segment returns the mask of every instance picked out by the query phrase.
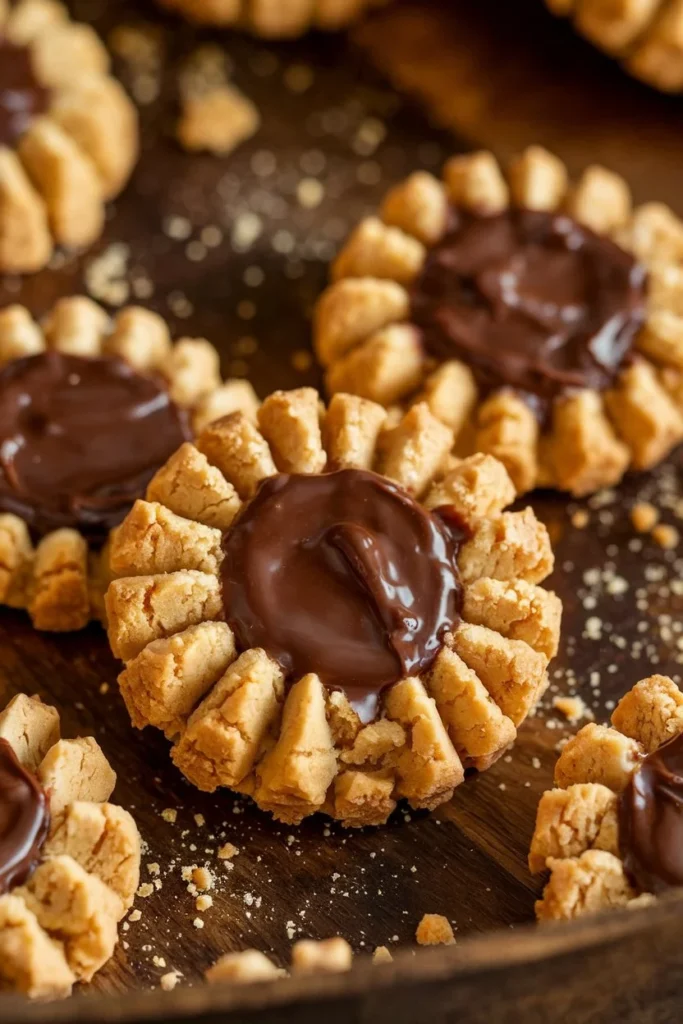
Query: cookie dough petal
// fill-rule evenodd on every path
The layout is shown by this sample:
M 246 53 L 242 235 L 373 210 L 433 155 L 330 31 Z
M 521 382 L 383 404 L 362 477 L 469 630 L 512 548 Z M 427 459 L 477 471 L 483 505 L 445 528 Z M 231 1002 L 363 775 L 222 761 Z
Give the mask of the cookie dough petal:
M 423 378 L 425 359 L 416 328 L 407 324 L 393 324 L 378 331 L 330 366 L 325 377 L 327 391 L 332 395 L 346 391 L 388 407 L 405 398 L 417 389 Z
M 371 470 L 374 460 L 379 436 L 387 417 L 385 409 L 379 404 L 354 395 L 336 394 L 330 401 L 323 423 L 324 444 L 330 466 L 336 469 L 352 469 Z
M 57 29 L 68 21 L 69 15 L 65 5 L 54 0 L 22 0 L 12 7 L 8 19 L 4 27 L 4 31 L 8 39 L 16 45 L 26 45 L 45 31 Z
M 34 553 L 28 529 L 24 521 L 18 517 L 4 512 L 0 517 L 0 602 L 13 607 L 26 607 L 28 588 L 32 569 Z
M 644 360 L 640 360 L 623 371 L 614 389 L 605 395 L 607 407 L 619 434 L 631 451 L 632 463 L 635 469 L 649 469 L 664 458 L 683 438 L 683 417 L 657 378 L 654 368 Z
M 625 906 L 636 895 L 628 881 L 621 861 L 610 853 L 599 850 L 589 850 L 578 858 L 550 859 L 551 876 L 541 900 L 536 902 L 536 914 L 539 921 L 550 920 L 565 920 L 611 908 Z
M 505 507 L 513 502 L 515 497 L 515 488 L 503 464 L 492 456 L 483 454 L 476 454 L 461 461 L 429 490 L 424 505 L 429 509 L 435 509 L 441 506 L 448 506 L 454 509 L 460 519 L 469 527 L 474 527 L 481 519 L 498 516 Z
M 481 151 L 451 158 L 446 164 L 444 170 L 444 178 L 451 203 L 456 206 L 482 214 L 494 215 L 505 211 L 509 205 L 509 190 L 497 161 L 491 152 Z
M 313 388 L 301 388 L 293 391 L 277 391 L 268 396 L 262 404 L 258 414 L 259 428 L 268 443 L 278 470 L 283 473 L 302 473 L 315 474 L 323 471 L 327 461 L 327 456 L 323 448 L 321 430 L 321 404 L 318 392 Z
M 221 531 L 175 514 L 161 504 L 141 500 L 137 500 L 121 526 L 117 528 L 111 542 L 110 561 L 112 572 L 118 576 L 147 575 L 170 573 L 185 569 L 217 575 L 223 558 Z
M 75 79 L 107 76 L 110 68 L 110 59 L 106 48 L 95 31 L 87 24 L 66 22 L 61 24 L 48 26 L 32 38 L 30 48 L 33 68 L 41 84 L 48 88 L 58 90 L 62 87 L 69 87 Z
M 109 629 L 109 640 L 114 654 L 125 662 L 132 660 L 153 640 L 171 636 L 193 625 L 221 618 L 223 613 L 219 581 L 216 575 L 187 570 L 162 575 L 127 577 L 113 581 L 109 587 L 105 600 Z
M 585 170 L 575 187 L 571 190 L 567 202 L 567 209 L 577 222 L 590 228 L 597 233 L 612 233 L 627 223 L 631 214 L 632 203 L 630 190 L 626 182 L 621 176 L 595 164 Z
M 476 415 L 475 449 L 492 455 L 504 464 L 518 492 L 523 493 L 536 487 L 538 476 L 538 458 L 539 422 L 530 407 L 512 392 L 502 391 L 494 394 L 480 405 Z
M 105 354 L 117 355 L 136 369 L 143 372 L 157 369 L 168 359 L 172 346 L 170 332 L 166 321 L 159 315 L 142 307 L 130 306 L 120 312 L 117 316 L 110 335 L 106 339 L 104 347 Z
M 45 350 L 45 341 L 42 331 L 27 309 L 19 305 L 9 305 L 0 311 L 0 367 L 13 360 L 38 354 Z
M 27 607 L 35 628 L 47 631 L 72 631 L 84 628 L 91 619 L 88 577 L 88 548 L 85 540 L 78 531 L 64 528 L 46 535 L 37 546 L 33 566 L 29 597 Z
M 683 695 L 678 687 L 670 678 L 659 675 L 654 675 L 639 682 L 621 698 L 611 717 L 612 725 L 623 734 L 641 745 L 646 754 L 650 754 L 675 735 L 683 732 Z
M 612 790 L 600 784 L 587 783 L 570 786 L 566 789 L 554 789 L 545 792 L 540 800 L 529 855 L 529 868 L 532 873 L 544 872 L 548 858 L 559 858 L 578 857 L 587 850 L 594 849 L 607 851 L 615 856 L 619 856 L 618 827 L 618 797 Z
M 556 786 L 564 788 L 576 783 L 589 782 L 603 784 L 618 794 L 623 791 L 644 753 L 638 742 L 621 734 L 616 729 L 590 723 L 580 730 L 564 747 L 556 764 L 554 780 Z
M 157 473 L 149 484 L 146 495 L 148 501 L 161 503 L 177 515 L 220 530 L 227 529 L 239 511 L 241 502 L 233 485 L 227 481 L 219 469 L 211 465 L 205 455 L 190 443 L 184 443 Z
M 77 801 L 66 806 L 52 821 L 49 836 L 43 848 L 43 855 L 49 858 L 67 854 L 88 873 L 95 876 L 121 899 L 121 916 L 131 906 L 139 884 L 141 848 L 139 832 L 132 816 L 122 808 L 114 804 Z
M 655 272 L 659 264 L 677 264 L 683 260 L 683 223 L 666 204 L 655 202 L 649 202 L 637 207 L 627 224 L 616 233 L 616 239 L 619 244 L 632 253 L 649 268 L 651 272 Z
M 437 474 L 453 445 L 453 432 L 436 418 L 425 403 L 418 403 L 407 412 L 399 424 L 390 434 L 381 461 L 381 470 L 385 476 L 399 484 L 410 494 L 418 498 L 423 495 Z
M 172 400 L 182 406 L 192 406 L 204 396 L 210 393 L 220 386 L 220 360 L 217 350 L 205 339 L 180 338 L 172 347 L 160 370 L 167 379 Z
M 248 499 L 254 495 L 259 484 L 263 479 L 275 475 L 277 471 L 268 443 L 252 422 L 242 413 L 235 413 L 210 425 L 197 439 L 196 446 L 236 489 L 241 498 Z
M 449 644 L 468 666 L 477 674 L 500 709 L 518 727 L 535 706 L 547 686 L 547 656 L 536 651 L 523 641 L 507 639 L 496 632 L 483 626 L 462 623 L 453 634 Z
M 214 390 L 202 396 L 198 401 L 193 411 L 193 428 L 196 435 L 201 434 L 208 425 L 215 421 L 233 413 L 241 412 L 251 421 L 256 421 L 260 403 L 257 395 L 249 380 L 235 379 L 226 382 Z
M 16 991 L 32 999 L 47 1000 L 65 998 L 70 994 L 76 978 L 66 960 L 63 944 L 49 936 L 40 925 L 37 918 L 18 894 L 0 895 L 0 990 Z
M 371 278 L 391 280 L 408 287 L 421 271 L 426 257 L 426 251 L 422 243 L 398 228 L 388 226 L 376 217 L 368 217 L 360 223 L 347 240 L 332 266 L 331 275 L 333 282 L 348 278 Z
M 96 740 L 91 737 L 81 737 L 76 739 L 60 740 L 47 752 L 38 769 L 38 777 L 49 798 L 51 815 L 56 816 L 69 804 L 79 800 L 98 802 L 107 801 L 113 792 L 116 782 L 116 775 Z
M 382 328 L 406 319 L 409 313 L 410 302 L 408 292 L 396 282 L 371 278 L 339 280 L 324 292 L 317 305 L 314 317 L 314 345 L 320 363 L 326 368 Z
M 558 157 L 539 146 L 530 146 L 511 162 L 508 174 L 511 193 L 515 205 L 523 209 L 551 212 L 556 210 L 562 202 L 568 189 L 568 173 L 565 165 Z
M 426 246 L 436 245 L 445 233 L 448 221 L 448 201 L 444 184 L 427 172 L 417 171 L 388 192 L 381 207 L 381 217 L 385 224 L 400 229 Z
M 48 348 L 70 355 L 85 357 L 95 357 L 101 354 L 111 327 L 110 319 L 104 309 L 86 296 L 73 296 L 58 300 L 42 323 L 43 330 Z
M 504 512 L 496 518 L 481 520 L 461 549 L 458 560 L 462 581 L 467 584 L 483 577 L 489 577 L 504 581 L 523 579 L 530 583 L 539 583 L 549 575 L 554 566 L 554 557 L 546 527 L 535 516 L 531 507 L 519 512 Z
M 433 414 L 453 430 L 457 440 L 476 406 L 478 391 L 473 373 L 468 366 L 457 360 L 447 360 L 426 378 L 421 397 L 428 405 Z
M 555 593 L 529 583 L 524 580 L 502 581 L 484 577 L 464 587 L 463 616 L 466 622 L 487 627 L 510 639 L 523 641 L 548 659 L 552 659 L 557 653 L 559 641 L 562 610 L 562 603 Z
M 0 267 L 6 273 L 28 273 L 39 270 L 47 263 L 52 253 L 53 245 L 49 229 L 46 204 L 28 176 L 15 152 L 6 148 L 0 148 Z
M 628 447 L 619 441 L 605 413 L 602 396 L 593 391 L 585 390 L 558 400 L 554 406 L 551 438 L 548 451 L 551 475 L 560 488 L 576 496 L 588 495 L 601 487 L 611 486 L 618 483 L 628 468 L 631 456 Z
M 170 637 L 152 641 L 129 663 L 117 680 L 133 725 L 139 729 L 152 725 L 162 730 L 170 738 L 176 736 L 184 727 L 194 708 L 226 671 L 237 655 L 232 630 L 223 622 L 202 622 Z
M 335 779 L 331 813 L 347 828 L 355 828 L 383 825 L 396 808 L 397 804 L 394 794 L 396 783 L 396 771 L 392 768 L 383 768 L 372 771 L 351 769 L 347 770 L 342 769 Z

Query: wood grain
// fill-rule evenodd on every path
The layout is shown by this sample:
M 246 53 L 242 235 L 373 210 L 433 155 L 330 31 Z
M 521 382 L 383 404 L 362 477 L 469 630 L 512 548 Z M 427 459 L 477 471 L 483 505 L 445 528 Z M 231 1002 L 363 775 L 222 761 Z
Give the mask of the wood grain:
M 348 833 L 319 817 L 297 829 L 277 825 L 244 800 L 196 793 L 170 764 L 167 743 L 155 731 L 133 732 L 116 688 L 117 667 L 98 626 L 62 638 L 34 633 L 24 614 L 0 612 L 0 702 L 20 691 L 39 694 L 62 711 L 65 735 L 96 734 L 119 775 L 116 799 L 135 813 L 146 842 L 142 878 L 154 881 L 145 865 L 159 863 L 161 889 L 137 903 L 143 918 L 124 932 L 115 958 L 94 983 L 103 993 L 139 992 L 138 996 L 22 1012 L 22 1019 L 107 1020 L 118 1014 L 268 1020 L 424 1020 L 426 1006 L 435 1021 L 508 1021 L 506 1006 L 525 1021 L 665 1020 L 680 962 L 680 912 L 663 909 L 553 933 L 488 936 L 472 945 L 462 939 L 529 923 L 540 884 L 526 873 L 526 853 L 538 797 L 551 781 L 556 743 L 569 732 L 549 705 L 523 728 L 515 751 L 489 772 L 462 786 L 452 803 L 433 815 L 398 813 L 386 829 Z M 576 166 L 600 157 L 628 174 L 640 195 L 678 197 L 680 134 L 671 101 L 639 88 L 543 14 L 532 33 L 490 16 L 492 1 L 448 5 L 412 4 L 381 15 L 360 32 L 367 57 L 341 36 L 275 46 L 235 36 L 193 32 L 142 7 L 162 32 L 167 51 L 161 97 L 143 110 L 144 154 L 131 186 L 112 209 L 105 239 L 92 251 L 33 278 L 0 280 L 0 303 L 22 301 L 40 316 L 60 296 L 84 289 L 89 265 L 114 242 L 129 247 L 129 278 L 154 282 L 150 305 L 168 317 L 175 333 L 208 336 L 221 350 L 224 372 L 247 372 L 260 392 L 319 380 L 314 369 L 296 370 L 291 356 L 309 348 L 309 311 L 326 278 L 327 261 L 347 229 L 375 206 L 387 187 L 416 167 L 437 168 L 448 153 L 475 141 L 506 153 L 532 140 L 553 144 Z M 559 566 L 551 582 L 565 600 L 565 634 L 553 681 L 557 693 L 567 693 L 574 684 L 601 720 L 622 691 L 653 670 L 681 675 L 681 563 L 648 540 L 636 551 L 627 508 L 638 494 L 663 503 L 666 522 L 680 515 L 680 455 L 651 479 L 632 479 L 603 507 L 593 501 L 587 530 L 571 527 L 571 508 L 559 497 L 539 495 L 532 502 L 553 533 Z M 418 921 L 425 912 L 445 913 L 457 927 L 458 948 L 406 958 L 385 973 L 362 968 L 352 980 L 325 979 L 267 993 L 222 995 L 184 988 L 162 1003 L 142 998 L 171 967 L 190 985 L 221 952 L 255 945 L 286 963 L 292 937 L 345 935 L 360 954 L 380 944 L 411 947 Z M 235 80 L 262 109 L 261 134 L 226 160 L 184 155 L 172 140 L 177 68 L 199 41 L 223 45 L 235 67 Z M 219 880 L 200 930 L 193 899 L 181 877 L 182 866 L 210 861 Z M 425 90 L 430 112 L 398 97 L 372 65 L 374 60 L 407 85 L 426 80 L 430 63 L 451 74 Z M 72 9 L 105 32 L 127 17 L 139 19 L 141 4 L 82 2 Z M 197 261 L 188 258 L 186 245 L 217 224 L 224 240 Z M 325 186 L 321 203 L 311 210 L 297 202 L 297 185 L 312 176 Z M 245 215 L 259 217 L 257 236 L 246 252 L 234 240 Z M 229 872 L 212 852 L 227 839 L 241 849 Z M 169 217 L 189 218 L 192 239 L 169 238 Z M 460 133 L 454 138 L 428 125 L 435 111 Z M 603 622 L 598 639 L 584 637 L 590 617 Z M 309 68 L 312 84 L 303 93 L 291 87 Z M 462 91 L 469 113 L 448 115 Z M 176 825 L 160 817 L 166 807 L 178 810 Z M 626 583 L 610 589 L 615 574 Z

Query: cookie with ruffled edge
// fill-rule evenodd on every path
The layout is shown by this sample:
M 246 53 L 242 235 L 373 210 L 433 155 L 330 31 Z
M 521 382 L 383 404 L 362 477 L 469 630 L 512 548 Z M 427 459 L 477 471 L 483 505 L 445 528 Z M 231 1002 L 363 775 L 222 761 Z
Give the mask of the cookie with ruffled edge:
M 567 919 L 616 907 L 640 905 L 673 885 L 683 885 L 682 838 L 680 807 L 683 800 L 683 694 L 670 678 L 656 675 L 638 682 L 620 701 L 612 714 L 610 727 L 591 723 L 583 727 L 564 747 L 555 768 L 555 787 L 541 797 L 528 862 L 531 873 L 551 872 L 542 899 L 535 904 L 539 921 Z
M 77 249 L 88 246 L 101 236 L 105 219 L 105 203 L 122 191 L 137 160 L 139 141 L 137 111 L 121 86 L 110 74 L 110 57 L 93 28 L 70 20 L 66 6 L 53 0 L 20 0 L 15 4 L 0 0 L 0 272 L 25 273 L 38 271 L 48 263 L 55 244 Z
M 330 31 L 344 28 L 369 10 L 386 4 L 392 0 L 157 0 L 165 7 L 181 14 L 190 20 L 199 23 L 240 28 L 265 38 L 297 37 L 312 29 Z
M 118 447 L 126 447 L 133 481 L 114 504 L 113 520 L 119 523 L 152 476 L 183 439 L 203 430 L 210 421 L 238 408 L 255 417 L 258 401 L 249 383 L 239 380 L 221 382 L 218 353 L 207 340 L 183 338 L 173 343 L 164 319 L 141 307 L 125 307 L 112 321 L 102 308 L 84 296 L 60 300 L 39 327 L 25 307 L 13 306 L 0 310 L 0 428 L 8 445 L 0 458 L 0 604 L 27 609 L 36 628 L 51 631 L 74 631 L 103 616 L 103 596 L 108 580 L 107 532 L 114 522 L 106 515 L 109 465 L 116 467 Z M 69 509 L 49 514 L 41 512 L 41 503 L 51 508 L 55 497 L 44 482 L 33 503 L 26 500 L 25 490 L 34 483 L 35 468 L 30 459 L 31 446 L 24 446 L 23 480 L 17 485 L 15 431 L 29 432 L 48 481 L 54 476 L 66 493 L 80 472 L 79 458 L 87 459 L 93 478 L 92 493 L 69 498 Z M 125 435 L 106 408 L 112 394 L 125 395 L 128 387 L 142 389 L 135 404 L 136 418 Z M 46 384 L 28 405 L 18 400 L 18 410 L 4 422 L 9 390 L 31 373 L 39 383 L 44 372 Z M 65 398 L 70 372 L 87 372 L 83 399 Z M 59 422 L 48 422 L 57 413 L 49 391 L 55 379 L 54 392 L 64 404 Z M 91 523 L 80 513 L 89 501 Z M 161 399 L 171 421 L 154 405 Z M 69 471 L 65 467 L 67 452 L 73 453 Z M 53 459 L 49 447 L 51 436 L 56 447 Z M 81 406 L 90 400 L 92 416 Z
M 402 797 L 414 808 L 433 808 L 450 799 L 468 768 L 485 769 L 506 751 L 547 685 L 547 665 L 557 648 L 561 610 L 559 598 L 538 585 L 554 568 L 548 533 L 530 508 L 518 512 L 502 511 L 514 499 L 514 488 L 502 464 L 486 454 L 452 461 L 452 432 L 423 404 L 416 405 L 389 431 L 383 407 L 355 396 L 337 394 L 325 410 L 315 389 L 306 388 L 269 395 L 260 408 L 257 425 L 238 413 L 218 421 L 170 458 L 115 535 L 110 552 L 114 579 L 105 595 L 111 648 L 126 664 L 118 683 L 135 727 L 158 727 L 174 742 L 171 757 L 190 782 L 207 792 L 222 786 L 252 796 L 258 806 L 293 824 L 320 810 L 353 827 L 384 823 Z M 341 685 L 328 689 L 311 669 L 286 678 L 282 666 L 261 647 L 244 650 L 226 619 L 221 581 L 225 544 L 234 541 L 238 525 L 254 513 L 254 499 L 307 477 L 323 483 L 345 471 L 392 493 L 394 501 L 413 505 L 413 515 L 435 528 L 433 509 L 444 509 L 464 530 L 453 571 L 462 589 L 462 603 L 449 631 L 439 634 L 428 670 L 399 680 L 383 690 L 377 716 L 364 724 Z M 353 549 L 348 559 L 362 576 L 368 559 L 352 540 L 369 533 L 350 513 L 351 525 L 333 529 L 337 551 Z M 306 607 L 308 633 L 322 629 L 336 646 L 335 623 L 317 612 L 334 593 L 325 591 Z M 288 627 L 287 607 L 297 615 L 297 585 L 291 584 L 289 597 L 274 609 L 275 621 Z M 280 564 L 257 591 L 268 599 L 276 587 L 290 585 Z M 268 544 L 285 525 L 293 538 L 305 503 L 270 529 Z M 365 588 L 375 594 L 384 582 L 365 570 Z M 294 543 L 306 550 L 306 537 Z
M 659 0 L 642 0 L 638 2 L 613 3 L 608 0 L 545 0 L 547 6 L 555 14 L 571 18 L 576 29 L 596 46 L 620 61 L 629 73 L 662 91 L 675 93 L 683 90 L 683 1 L 673 0 L 663 3 Z
M 643 471 L 659 463 L 683 438 L 683 225 L 666 206 L 650 202 L 633 210 L 625 180 L 599 166 L 589 167 L 573 186 L 561 161 L 537 146 L 515 159 L 506 178 L 491 153 L 483 152 L 456 157 L 447 162 L 442 180 L 417 171 L 388 194 L 378 216 L 364 220 L 347 241 L 332 268 L 333 283 L 322 296 L 315 315 L 315 350 L 325 370 L 328 393 L 351 392 L 390 407 L 422 401 L 456 433 L 458 454 L 480 451 L 494 455 L 505 464 L 519 494 L 544 485 L 581 496 L 618 482 L 629 468 Z M 537 350 L 531 342 L 517 364 L 517 345 L 526 341 L 525 317 L 549 348 L 578 314 L 589 324 L 581 339 L 580 364 L 568 346 L 566 364 L 550 351 L 547 367 L 535 364 Z M 431 353 L 424 327 L 416 324 L 416 309 L 432 287 L 445 291 L 456 284 L 462 297 L 447 308 L 427 310 L 440 344 L 452 329 L 460 338 L 458 357 Z M 569 279 L 567 265 L 577 230 L 592 251 L 594 281 L 580 278 L 562 294 L 558 284 Z M 524 230 L 529 236 L 522 257 L 511 248 L 503 266 L 495 262 L 501 245 L 511 245 L 499 232 Z M 547 390 L 542 416 L 535 407 L 540 397 L 505 384 L 506 375 Z M 467 237 L 468 252 L 448 252 L 450 244 Z M 610 288 L 632 307 L 622 313 Z M 496 325 L 502 307 L 511 329 Z M 475 343 L 479 350 L 469 359 L 462 352 Z M 602 382 L 600 388 L 582 385 L 581 380 Z M 596 319 L 598 334 L 590 337 L 590 324 Z M 510 349 L 514 354 L 503 367 L 501 359 Z M 607 366 L 599 363 L 606 343 Z M 553 243 L 535 240 L 553 233 Z M 542 279 L 545 257 L 553 257 Z M 594 307 L 590 293 L 602 291 Z M 460 279 L 456 267 L 468 264 Z M 600 309 L 612 303 L 602 320 Z M 491 317 L 482 329 L 480 317 Z
M 117 777 L 94 738 L 60 739 L 59 712 L 36 698 L 18 694 L 0 714 L 0 804 L 17 801 L 22 790 L 34 794 L 23 798 L 21 816 L 8 815 L 0 849 L 0 990 L 19 992 L 37 1000 L 67 997 L 76 982 L 88 982 L 112 956 L 117 940 L 117 924 L 132 904 L 139 883 L 140 837 L 131 814 L 108 801 Z M 30 831 L 35 840 L 28 854 L 15 830 Z M 11 855 L 25 860 L 19 876 L 12 869 Z M 10 780 L 15 784 L 6 791 L 1 783 Z

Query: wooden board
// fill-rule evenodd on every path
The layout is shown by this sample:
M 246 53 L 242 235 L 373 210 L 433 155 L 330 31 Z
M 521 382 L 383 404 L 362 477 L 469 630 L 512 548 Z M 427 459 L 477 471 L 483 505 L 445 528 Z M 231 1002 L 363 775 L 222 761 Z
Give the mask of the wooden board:
M 437 168 L 449 153 L 473 143 L 499 146 L 502 154 L 534 140 L 552 142 L 575 167 L 595 159 L 602 139 L 607 160 L 631 175 L 639 193 L 679 199 L 673 173 L 681 146 L 673 102 L 637 87 L 541 11 L 531 45 L 506 62 L 482 29 L 494 1 L 410 4 L 385 12 L 358 32 L 366 54 L 341 36 L 274 45 L 230 35 L 197 34 L 135 2 L 114 5 L 83 0 L 72 9 L 107 33 L 115 24 L 145 15 L 159 28 L 166 48 L 161 95 L 143 108 L 144 153 L 131 186 L 113 208 L 105 239 L 92 251 L 32 278 L 0 280 L 0 304 L 21 300 L 41 316 L 58 297 L 81 290 L 98 278 L 92 264 L 104 253 L 125 256 L 132 293 L 169 318 L 175 334 L 205 335 L 220 348 L 225 373 L 248 373 L 260 392 L 317 381 L 316 369 L 301 370 L 312 305 L 326 279 L 326 263 L 348 228 L 376 206 L 386 187 L 416 167 Z M 117 666 L 99 626 L 65 637 L 36 634 L 23 614 L 0 611 L 0 701 L 19 691 L 38 694 L 60 707 L 66 736 L 92 732 L 101 742 L 119 775 L 116 799 L 135 813 L 147 845 L 142 880 L 162 883 L 149 898 L 136 901 L 143 918 L 125 930 L 114 960 L 94 982 L 105 993 L 150 989 L 170 969 L 182 970 L 184 983 L 198 983 L 202 972 L 221 952 L 255 946 L 286 962 L 292 939 L 342 934 L 360 954 L 378 946 L 409 947 L 424 912 L 447 914 L 460 940 L 529 923 L 540 887 L 524 866 L 537 800 L 551 780 L 557 742 L 570 730 L 550 705 L 554 695 L 577 691 L 601 720 L 622 691 L 653 670 L 681 676 L 683 608 L 680 557 L 646 539 L 639 550 L 627 510 L 636 496 L 653 498 L 670 524 L 682 517 L 679 455 L 650 479 L 633 479 L 612 496 L 569 507 L 560 497 L 540 495 L 532 502 L 553 533 L 559 566 L 551 582 L 566 602 L 564 638 L 545 708 L 523 728 L 513 754 L 459 789 L 452 803 L 432 815 L 398 813 L 387 829 L 348 833 L 320 817 L 296 829 L 275 824 L 246 801 L 194 792 L 168 761 L 168 745 L 158 733 L 132 731 L 116 688 Z M 178 63 L 201 41 L 223 46 L 235 67 L 235 81 L 260 106 L 264 126 L 255 138 L 226 160 L 185 155 L 172 140 Z M 460 962 L 468 966 L 468 945 L 433 956 L 425 975 L 409 966 L 397 973 L 412 993 L 401 1018 L 400 987 L 370 1006 L 347 987 L 348 1001 L 334 1004 L 340 1018 L 382 1020 L 381 1005 L 397 1019 L 413 1019 L 430 991 L 447 1019 L 480 1020 L 478 1006 L 494 1006 L 491 988 L 528 1003 L 529 1019 L 534 998 L 513 987 L 510 963 L 539 956 L 539 939 L 522 939 L 517 953 L 493 940 L 488 956 L 503 956 L 507 981 L 482 975 L 481 963 L 460 993 L 482 987 L 487 1000 L 463 1002 L 444 981 Z M 398 96 L 371 64 L 374 60 L 407 85 L 429 63 L 454 74 L 428 89 L 429 111 Z M 200 916 L 180 874 L 184 866 L 209 862 L 218 876 L 213 908 Z M 470 106 L 466 121 L 443 114 L 466 79 Z M 323 185 L 318 206 L 301 205 L 301 181 L 312 177 Z M 229 872 L 213 854 L 227 840 L 241 849 Z M 428 125 L 436 108 L 461 134 L 455 138 Z M 198 1013 L 204 996 L 175 995 L 176 1009 Z M 574 971 L 586 935 L 576 931 L 565 967 Z M 610 138 L 600 134 L 601 81 L 610 115 Z M 579 507 L 589 512 L 588 528 L 572 528 L 571 517 Z M 545 87 L 564 99 L 558 126 Z M 581 1011 L 578 1001 L 571 1009 L 577 1020 L 611 1019 Z M 649 126 L 646 146 L 634 142 L 640 124 Z M 313 991 L 336 996 L 335 982 L 323 982 Z M 504 50 L 528 38 L 519 26 Z M 562 991 L 561 981 L 549 974 L 547 992 Z M 654 969 L 638 991 L 660 984 Z M 116 1005 L 109 1002 L 91 1012 L 100 1019 Z M 160 816 L 167 808 L 178 810 L 175 825 Z M 491 18 L 491 30 L 505 38 L 505 29 Z M 641 121 L 631 121 L 637 94 Z M 590 89 L 578 78 L 585 65 Z

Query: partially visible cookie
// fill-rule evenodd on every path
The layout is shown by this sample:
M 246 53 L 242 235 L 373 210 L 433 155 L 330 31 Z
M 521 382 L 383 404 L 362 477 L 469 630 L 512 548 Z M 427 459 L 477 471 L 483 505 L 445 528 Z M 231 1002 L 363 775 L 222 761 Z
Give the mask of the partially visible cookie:
M 683 90 L 683 3 L 679 0 L 662 3 L 658 0 L 642 0 L 614 3 L 607 0 L 546 0 L 546 4 L 553 13 L 571 18 L 577 30 L 598 47 L 621 62 L 629 73 L 662 91 L 676 93 Z
M 536 908 L 538 920 L 566 919 L 655 897 L 670 888 L 683 885 L 683 694 L 669 677 L 653 676 L 639 682 L 621 699 L 612 716 L 612 726 L 586 725 L 565 745 L 555 768 L 555 789 L 546 792 L 540 802 L 529 858 L 531 872 L 550 871 L 550 879 Z
M 502 463 L 487 455 L 451 460 L 452 432 L 421 403 L 392 426 L 380 405 L 340 393 L 324 408 L 315 389 L 305 388 L 271 394 L 259 409 L 257 424 L 240 412 L 215 422 L 172 456 L 113 536 L 111 550 L 112 581 L 106 596 L 110 644 L 125 666 L 118 683 L 135 727 L 158 727 L 173 741 L 172 760 L 196 787 L 211 792 L 222 786 L 247 794 L 282 821 L 295 823 L 320 810 L 351 826 L 382 824 L 403 797 L 415 808 L 433 808 L 450 799 L 468 769 L 484 770 L 506 751 L 547 685 L 546 669 L 557 648 L 561 610 L 559 598 L 539 585 L 552 570 L 553 556 L 547 532 L 531 511 L 504 512 L 515 491 Z
M 36 698 L 18 694 L 0 714 L 0 990 L 17 991 L 37 1000 L 66 997 L 76 982 L 87 982 L 111 958 L 117 939 L 117 925 L 132 902 L 139 882 L 140 838 L 133 818 L 123 809 L 107 802 L 117 779 L 95 739 L 59 740 L 59 713 Z
M 599 166 L 588 167 L 574 184 L 561 160 L 539 147 L 529 147 L 504 173 L 492 154 L 484 152 L 455 157 L 446 164 L 442 180 L 418 171 L 387 194 L 378 216 L 365 218 L 346 242 L 332 268 L 333 282 L 318 302 L 315 318 L 315 346 L 329 393 L 350 392 L 392 408 L 422 402 L 455 433 L 457 455 L 483 451 L 503 461 L 519 494 L 546 485 L 580 496 L 619 482 L 628 469 L 647 470 L 665 458 L 683 439 L 683 224 L 663 205 L 651 202 L 633 210 L 629 188 L 622 178 Z
M 27 609 L 37 629 L 64 631 L 79 629 L 103 613 L 103 594 L 108 581 L 107 539 L 169 455 L 214 419 L 236 409 L 245 409 L 254 417 L 258 403 L 252 388 L 244 381 L 221 382 L 218 352 L 206 340 L 185 338 L 172 343 L 168 327 L 160 316 L 138 306 L 125 308 L 112 321 L 101 307 L 83 296 L 61 299 L 39 326 L 21 305 L 0 309 L 0 502 L 0 603 Z
M 122 192 L 138 156 L 138 123 L 135 108 L 118 82 L 110 74 L 110 56 L 91 26 L 70 21 L 66 7 L 56 0 L 19 0 L 15 4 L 0 3 L 0 272 L 25 273 L 39 270 L 47 264 L 56 244 L 78 249 L 91 244 L 100 236 L 104 225 L 106 201 Z
M 334 30 L 343 28 L 370 9 L 388 3 L 392 0 L 159 0 L 164 6 L 181 14 L 190 20 L 200 23 L 245 29 L 256 35 L 267 38 L 297 37 L 311 29 Z
M 353 953 L 348 943 L 341 936 L 321 941 L 301 940 L 292 947 L 292 974 L 326 974 L 343 973 L 351 969 L 353 958 Z M 287 976 L 287 971 L 275 967 L 272 961 L 262 952 L 251 949 L 240 952 L 224 954 L 205 974 L 206 980 L 211 984 L 229 983 L 234 984 L 251 984 L 268 981 Z

